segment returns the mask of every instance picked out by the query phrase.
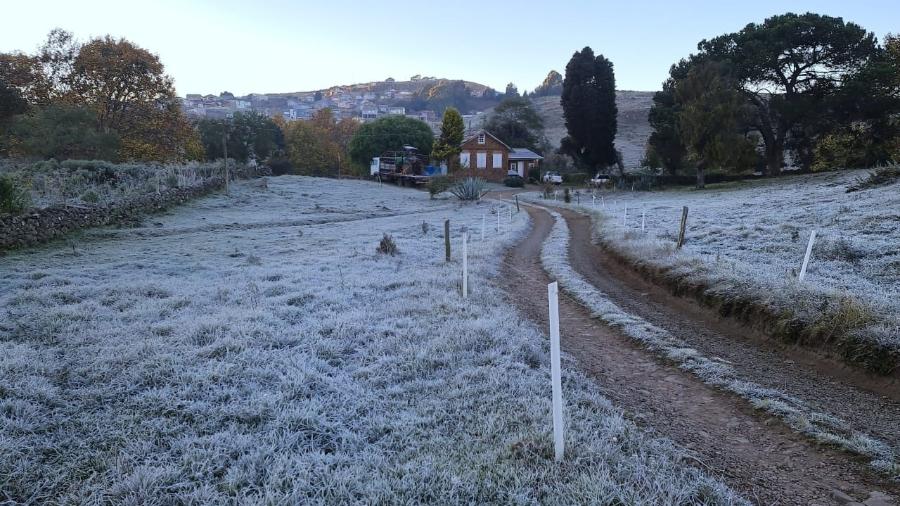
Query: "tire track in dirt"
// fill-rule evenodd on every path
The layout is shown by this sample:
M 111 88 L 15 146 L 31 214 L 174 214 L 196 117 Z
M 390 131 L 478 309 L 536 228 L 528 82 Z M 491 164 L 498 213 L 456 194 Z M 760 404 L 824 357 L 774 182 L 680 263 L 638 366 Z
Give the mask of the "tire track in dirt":
M 596 321 L 583 306 L 563 296 L 560 301 L 562 339 L 564 348 L 588 374 L 595 378 L 605 394 L 639 423 L 649 426 L 695 454 L 698 464 L 759 504 L 846 504 L 852 499 L 865 502 L 873 491 L 884 491 L 897 496 L 897 487 L 871 472 L 864 461 L 847 454 L 816 445 L 796 434 L 776 419 L 764 419 L 743 400 L 708 386 L 695 377 L 657 359 L 626 336 Z M 553 224 L 553 218 L 544 211 L 528 207 L 535 226 L 526 238 L 507 253 L 500 282 L 521 310 L 540 325 L 546 325 L 546 282 L 550 282 L 540 263 L 541 247 Z
M 558 210 L 567 221 L 571 235 L 569 253 L 572 268 L 624 310 L 662 328 L 707 356 L 723 358 L 742 378 L 801 399 L 804 403 L 817 411 L 833 415 L 849 423 L 851 429 L 886 442 L 897 451 L 900 447 L 900 386 L 893 378 L 875 377 L 805 349 L 787 346 L 732 320 L 724 319 L 692 300 L 672 295 L 669 291 L 650 282 L 620 263 L 591 241 L 591 220 L 589 216 L 566 210 Z

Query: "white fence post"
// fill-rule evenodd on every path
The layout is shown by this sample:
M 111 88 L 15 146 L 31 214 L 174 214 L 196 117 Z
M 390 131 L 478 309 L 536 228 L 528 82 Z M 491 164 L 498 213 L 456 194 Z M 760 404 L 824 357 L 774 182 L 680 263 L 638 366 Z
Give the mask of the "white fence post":
M 592 195 L 592 208 L 595 209 L 596 209 L 596 196 L 594 195 Z
M 464 299 L 467 298 L 468 291 L 468 287 L 467 280 L 468 282 L 467 269 L 467 240 L 468 232 L 464 232 L 462 238 L 462 295 Z
M 812 251 L 816 235 L 816 231 L 812 230 L 809 240 L 804 259 L 798 280 L 801 282 L 804 280 L 806 274 Z
M 497 233 L 499 234 L 501 231 L 501 211 L 499 207 L 496 208 L 497 220 Z
M 549 314 L 551 349 L 552 410 L 555 459 L 558 463 L 563 459 L 564 451 L 564 436 L 561 383 L 560 348 L 559 316 L 558 303 L 558 285 L 556 281 L 548 285 Z
M 486 220 L 486 216 L 484 212 L 483 213 L 482 218 L 481 237 L 481 241 L 484 241 L 485 239 Z

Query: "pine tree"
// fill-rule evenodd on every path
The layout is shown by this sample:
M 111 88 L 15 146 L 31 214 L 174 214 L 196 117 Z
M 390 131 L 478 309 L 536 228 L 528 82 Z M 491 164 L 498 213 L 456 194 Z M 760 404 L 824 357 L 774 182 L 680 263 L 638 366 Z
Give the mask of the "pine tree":
M 442 120 L 441 133 L 432 150 L 432 158 L 438 160 L 443 161 L 452 162 L 460 152 L 464 134 L 464 123 L 461 115 L 458 110 L 452 107 L 445 108 Z
M 560 152 L 570 155 L 583 167 L 593 170 L 617 164 L 617 155 L 614 144 L 617 127 L 617 108 L 615 100 L 615 78 L 612 62 L 601 55 L 595 56 L 590 47 L 586 47 L 581 51 L 575 53 L 567 65 L 563 85 L 561 100 L 568 136 L 561 141 Z

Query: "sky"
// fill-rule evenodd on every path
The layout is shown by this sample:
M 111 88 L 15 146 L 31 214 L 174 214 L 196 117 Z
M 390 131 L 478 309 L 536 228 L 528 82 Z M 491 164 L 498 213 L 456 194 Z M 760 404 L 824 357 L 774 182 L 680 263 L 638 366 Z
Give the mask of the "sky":
M 416 74 L 474 81 L 502 90 L 513 81 L 521 91 L 535 88 L 552 68 L 562 73 L 572 53 L 588 45 L 614 62 L 618 90 L 658 90 L 672 63 L 696 50 L 699 40 L 738 30 L 748 24 L 785 11 L 826 13 L 859 24 L 881 39 L 887 33 L 900 31 L 900 0 L 751 1 L 595 1 L 441 2 L 394 0 L 369 1 L 199 0 L 136 2 L 125 0 L 41 0 L 6 4 L 0 37 L 0 51 L 35 51 L 52 28 L 71 30 L 80 41 L 107 34 L 128 39 L 159 56 L 180 94 L 232 92 L 236 94 L 308 91 L 337 85 L 381 80 L 390 77 L 403 81 Z

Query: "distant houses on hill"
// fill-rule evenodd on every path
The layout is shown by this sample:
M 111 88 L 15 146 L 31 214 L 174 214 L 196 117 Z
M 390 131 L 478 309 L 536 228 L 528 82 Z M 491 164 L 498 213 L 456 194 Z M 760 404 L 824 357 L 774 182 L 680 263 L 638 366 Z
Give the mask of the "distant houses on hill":
M 402 103 L 412 101 L 416 96 L 415 92 L 394 87 L 394 80 L 371 84 L 371 89 L 359 89 L 355 86 L 343 86 L 315 92 L 303 92 L 281 95 L 250 94 L 239 98 L 226 91 L 218 95 L 187 94 L 182 100 L 183 108 L 187 115 L 197 118 L 228 119 L 236 113 L 254 111 L 270 117 L 280 117 L 287 121 L 309 120 L 320 110 L 329 108 L 336 119 L 351 119 L 362 122 L 369 122 L 384 116 L 397 115 L 415 118 L 426 122 L 435 132 L 439 133 L 443 110 L 411 110 Z M 462 115 L 468 132 L 480 127 L 482 123 L 482 113 Z

